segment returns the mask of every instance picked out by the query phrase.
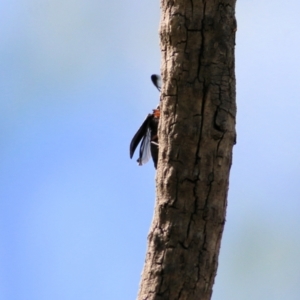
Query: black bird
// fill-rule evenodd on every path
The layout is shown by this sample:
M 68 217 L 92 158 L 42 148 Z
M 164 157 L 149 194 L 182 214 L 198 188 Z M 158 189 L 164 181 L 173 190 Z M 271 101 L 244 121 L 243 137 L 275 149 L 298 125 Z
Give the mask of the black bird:
M 139 153 L 139 157 L 137 160 L 138 164 L 141 165 L 147 163 L 151 155 L 153 160 L 155 168 L 157 167 L 158 153 L 158 142 L 157 131 L 160 114 L 159 105 L 156 110 L 155 108 L 152 114 L 148 114 L 148 115 L 143 123 L 132 139 L 130 146 L 130 157 L 131 159 L 139 143 L 141 142 Z M 161 77 L 158 75 L 152 75 L 151 79 L 153 83 L 160 92 L 161 89 Z

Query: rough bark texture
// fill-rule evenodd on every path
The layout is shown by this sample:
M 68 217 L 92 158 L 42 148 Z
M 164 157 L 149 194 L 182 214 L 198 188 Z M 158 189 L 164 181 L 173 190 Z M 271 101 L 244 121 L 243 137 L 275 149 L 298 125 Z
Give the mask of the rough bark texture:
M 149 236 L 148 249 L 138 299 L 143 300 L 156 300 L 160 299 L 178 300 L 211 299 L 212 289 L 217 268 L 220 245 L 225 219 L 229 175 L 232 159 L 232 148 L 236 140 L 235 125 L 236 108 L 235 99 L 234 50 L 236 29 L 235 12 L 235 0 L 161 0 L 162 15 L 160 28 L 162 59 L 162 75 L 163 83 L 161 101 L 161 116 L 159 128 L 159 158 L 157 174 L 157 199 L 154 217 Z

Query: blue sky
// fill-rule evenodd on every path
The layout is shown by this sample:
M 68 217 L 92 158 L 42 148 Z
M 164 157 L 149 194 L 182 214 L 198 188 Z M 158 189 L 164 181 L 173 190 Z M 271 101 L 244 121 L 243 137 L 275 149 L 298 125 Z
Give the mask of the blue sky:
M 32 0 L 2 0 L 0 4 L 2 15 L 0 22 L 0 159 L 0 299 L 8 300 L 99 299 L 135 299 L 145 256 L 147 237 L 152 218 L 155 195 L 155 173 L 152 162 L 140 168 L 129 157 L 129 142 L 147 114 L 157 105 L 159 94 L 150 81 L 150 75 L 160 71 L 160 57 L 158 31 L 160 14 L 158 1 Z M 300 258 L 300 183 L 300 117 L 300 76 L 299 1 L 292 0 L 287 3 L 276 0 L 240 0 L 237 4 L 237 17 L 238 25 L 236 49 L 237 101 L 238 106 L 237 137 L 231 173 L 227 218 L 213 300 L 288 299 L 300 299 Z

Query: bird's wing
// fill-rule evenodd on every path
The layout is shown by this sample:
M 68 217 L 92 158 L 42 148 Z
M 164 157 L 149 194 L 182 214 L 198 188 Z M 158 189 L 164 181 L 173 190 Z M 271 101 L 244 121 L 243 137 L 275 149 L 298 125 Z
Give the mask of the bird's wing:
M 149 114 L 132 139 L 130 145 L 130 157 L 131 159 L 138 145 L 143 138 L 147 133 L 148 132 L 149 124 L 150 121 L 153 116 L 152 114 Z
M 137 161 L 139 165 L 143 165 L 147 163 L 149 160 L 151 156 L 151 132 L 149 126 L 146 133 L 143 137 L 141 144 L 139 153 L 139 157 Z

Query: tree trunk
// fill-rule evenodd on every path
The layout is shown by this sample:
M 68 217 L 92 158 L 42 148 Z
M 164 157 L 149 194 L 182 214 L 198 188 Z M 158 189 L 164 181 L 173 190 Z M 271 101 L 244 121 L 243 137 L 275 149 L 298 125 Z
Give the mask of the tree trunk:
M 212 289 L 217 268 L 220 245 L 225 219 L 229 175 L 232 159 L 232 149 L 236 139 L 235 126 L 236 107 L 235 100 L 234 50 L 236 29 L 235 12 L 235 0 L 161 0 L 162 15 L 160 29 L 162 60 L 162 75 L 161 114 L 159 128 L 159 157 L 157 173 L 157 201 L 153 221 L 148 239 L 148 249 L 138 297 L 139 300 L 178 299 L 192 300 L 197 299 L 206 300 L 211 299 Z

